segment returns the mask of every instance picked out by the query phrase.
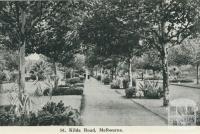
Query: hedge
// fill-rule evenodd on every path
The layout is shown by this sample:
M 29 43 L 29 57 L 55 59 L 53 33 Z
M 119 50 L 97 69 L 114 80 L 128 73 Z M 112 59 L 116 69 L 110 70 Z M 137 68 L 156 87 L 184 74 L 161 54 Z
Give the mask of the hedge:
M 56 89 L 53 89 L 52 94 L 52 96 L 65 95 L 82 95 L 83 93 L 83 88 L 81 87 L 60 87 Z
M 180 83 L 178 82 L 183 83 L 190 83 L 195 82 L 191 79 L 179 79 L 175 80 L 170 80 L 170 82 L 175 83 Z

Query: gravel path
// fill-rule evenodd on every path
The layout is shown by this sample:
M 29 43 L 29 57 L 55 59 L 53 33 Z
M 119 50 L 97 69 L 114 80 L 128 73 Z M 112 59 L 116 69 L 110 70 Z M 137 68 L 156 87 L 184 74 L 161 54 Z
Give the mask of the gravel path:
M 135 103 L 129 99 L 127 99 L 116 93 L 115 90 L 110 89 L 109 87 L 104 85 L 92 78 L 90 80 L 86 80 L 84 93 L 85 95 L 85 104 L 82 115 L 82 124 L 88 126 L 136 126 L 140 125 L 144 126 L 167 125 L 165 121 L 161 118 L 146 109 Z

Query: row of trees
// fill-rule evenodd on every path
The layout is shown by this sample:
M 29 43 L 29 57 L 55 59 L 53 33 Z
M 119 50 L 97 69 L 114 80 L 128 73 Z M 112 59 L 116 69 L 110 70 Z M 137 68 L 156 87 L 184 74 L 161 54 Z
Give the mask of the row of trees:
M 74 58 L 75 54 L 80 52 L 87 54 L 86 63 L 93 63 L 89 66 L 94 66 L 98 64 L 101 68 L 105 64 L 109 67 L 115 72 L 118 61 L 125 61 L 129 66 L 129 73 L 130 81 L 132 80 L 132 62 L 134 62 L 135 57 L 140 56 L 147 50 L 147 55 L 152 55 L 152 51 L 157 55 L 162 68 L 163 76 L 163 88 L 165 93 L 164 98 L 163 105 L 167 106 L 169 102 L 168 61 L 168 52 L 169 48 L 182 43 L 186 39 L 195 37 L 199 29 L 199 22 L 200 4 L 199 0 L 120 0 L 90 0 L 86 1 L 78 0 L 72 0 L 68 1 L 56 1 L 0 2 L 0 43 L 3 44 L 5 49 L 10 49 L 17 52 L 19 55 L 19 86 L 20 92 L 24 92 L 25 84 L 24 73 L 25 75 L 25 55 L 34 52 L 48 56 L 54 64 L 54 73 L 56 76 L 56 62 L 60 62 L 65 66 L 73 65 L 69 62 Z M 56 80 L 54 85 L 57 85 Z M 130 82 L 130 88 L 131 86 L 132 82 Z
M 199 0 L 143 0 L 139 1 L 135 0 L 113 0 L 109 1 L 101 0 L 97 2 L 89 2 L 88 5 L 90 11 L 87 12 L 87 17 L 84 18 L 83 24 L 80 30 L 80 35 L 83 40 L 83 44 L 90 44 L 91 48 L 95 53 L 93 54 L 97 55 L 103 59 L 114 56 L 116 56 L 120 59 L 125 60 L 129 65 L 129 72 L 130 80 L 132 80 L 131 69 L 132 68 L 130 63 L 132 62 L 135 56 L 140 56 L 144 51 L 152 49 L 155 51 L 159 58 L 161 63 L 163 75 L 163 82 L 164 96 L 163 105 L 167 106 L 169 102 L 169 89 L 168 58 L 168 52 L 169 48 L 182 43 L 186 39 L 190 37 L 194 37 L 199 29 Z M 97 64 L 101 65 L 101 61 Z

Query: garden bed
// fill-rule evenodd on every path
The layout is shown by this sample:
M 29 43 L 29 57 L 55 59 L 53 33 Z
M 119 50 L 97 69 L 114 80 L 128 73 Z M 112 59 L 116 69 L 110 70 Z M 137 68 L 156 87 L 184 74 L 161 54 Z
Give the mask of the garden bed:
M 3 112 L 1 109 L 0 116 L 0 125 L 3 126 L 49 126 L 54 125 L 58 126 L 59 125 L 76 126 L 81 124 L 80 112 L 76 109 L 71 106 L 66 106 L 63 102 L 62 100 L 59 100 L 58 104 L 57 102 L 49 101 L 46 103 L 40 108 L 35 111 L 29 110 L 31 112 L 27 112 L 27 110 L 24 111 L 16 111 L 16 105 L 10 105 L 10 109 L 6 108 L 8 107 L 7 105 Z
M 68 106 L 70 105 L 71 106 L 76 109 L 80 110 L 82 96 L 80 95 L 65 95 L 61 96 L 52 96 L 51 101 L 56 102 L 54 103 L 58 103 L 61 99 L 65 105 Z M 48 96 L 40 96 L 42 97 L 31 96 L 30 98 L 32 99 L 34 103 L 32 105 L 31 110 L 34 111 L 40 109 L 43 105 L 49 101 L 50 101 L 50 97 Z M 9 94 L 0 94 L 0 103 L 1 107 L 3 105 L 10 105 L 8 96 L 7 95 Z
M 52 93 L 52 96 L 67 95 L 82 95 L 83 93 L 83 87 L 59 87 L 58 89 L 54 89 Z
M 51 101 L 57 103 L 61 100 L 62 100 L 66 107 L 67 106 L 71 106 L 76 109 L 78 109 L 78 111 L 80 111 L 81 103 L 82 96 L 80 95 L 65 95 L 61 96 L 52 96 Z M 35 105 L 33 105 L 34 108 L 32 109 L 36 109 L 38 110 L 45 104 L 49 101 L 50 97 L 48 96 L 44 96 L 40 97 L 32 97 L 30 98 L 34 101 Z
M 191 79 L 179 79 L 175 80 L 170 80 L 171 83 L 191 83 L 195 82 Z
M 73 84 L 80 83 L 84 83 L 84 78 L 74 77 L 75 78 L 70 78 L 66 80 L 66 84 Z

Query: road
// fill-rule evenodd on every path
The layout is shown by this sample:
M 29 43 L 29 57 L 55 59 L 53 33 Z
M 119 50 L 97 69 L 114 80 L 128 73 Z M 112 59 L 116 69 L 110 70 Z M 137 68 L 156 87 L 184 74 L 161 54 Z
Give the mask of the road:
M 85 92 L 84 90 L 85 97 L 85 101 L 84 108 L 82 114 L 82 124 L 88 126 L 140 126 L 138 125 L 147 126 L 153 126 L 158 125 L 160 126 L 167 125 L 165 121 L 163 119 L 156 115 L 139 105 L 135 103 L 129 99 L 127 99 L 118 94 L 113 90 L 92 78 L 90 80 L 86 80 L 85 85 Z

